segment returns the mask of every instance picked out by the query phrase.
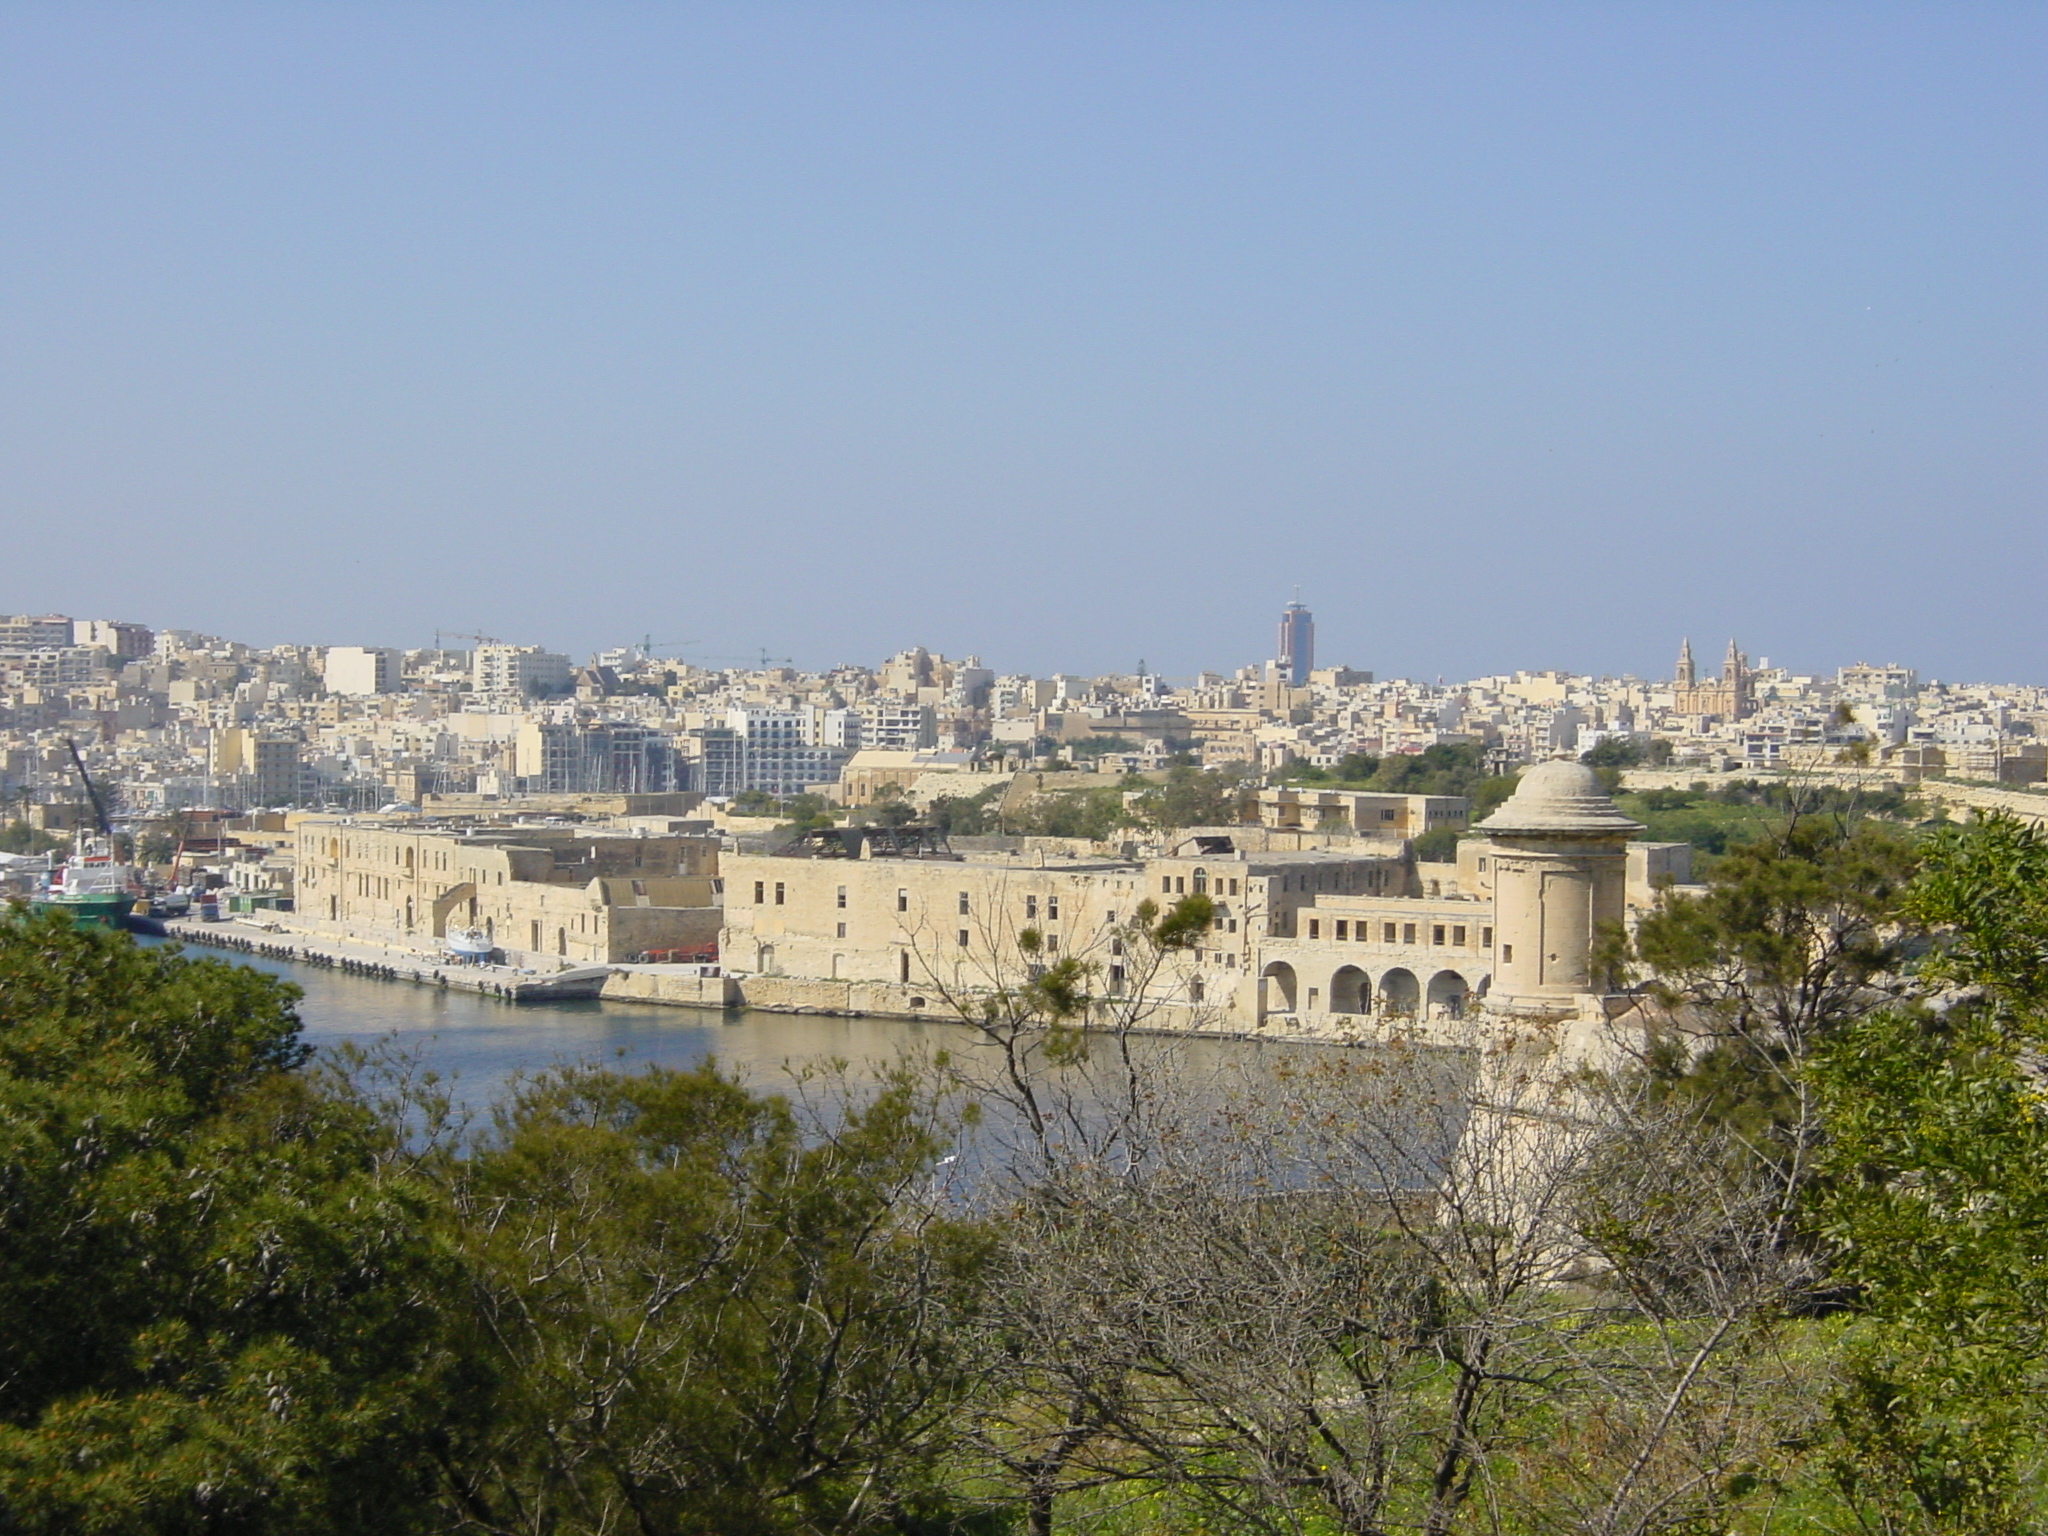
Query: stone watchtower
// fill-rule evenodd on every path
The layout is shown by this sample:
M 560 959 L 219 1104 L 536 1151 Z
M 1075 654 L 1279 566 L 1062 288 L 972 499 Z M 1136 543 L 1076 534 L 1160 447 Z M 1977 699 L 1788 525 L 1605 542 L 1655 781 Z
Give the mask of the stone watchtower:
M 1626 841 L 1644 828 L 1618 810 L 1591 768 L 1571 760 L 1541 762 L 1524 773 L 1512 797 L 1476 828 L 1489 839 L 1495 903 L 1495 950 L 1488 1006 L 1493 1010 L 1517 1014 L 1560 1015 L 1580 1012 L 1583 998 L 1606 990 L 1593 974 L 1592 955 L 1601 928 L 1623 922 L 1626 890 Z

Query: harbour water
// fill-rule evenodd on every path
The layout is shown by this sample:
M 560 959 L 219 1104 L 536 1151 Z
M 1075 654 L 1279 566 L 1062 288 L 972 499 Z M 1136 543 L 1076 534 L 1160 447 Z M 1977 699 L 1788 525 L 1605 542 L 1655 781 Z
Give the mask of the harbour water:
M 302 988 L 303 1039 L 317 1048 L 348 1041 L 366 1049 L 388 1041 L 451 1081 L 456 1098 L 476 1108 L 490 1101 L 510 1078 L 571 1061 L 630 1069 L 651 1064 L 687 1069 L 713 1056 L 760 1088 L 778 1088 L 793 1071 L 839 1059 L 864 1072 L 894 1061 L 907 1052 L 968 1046 L 971 1032 L 956 1024 L 739 1011 L 724 1012 L 600 1001 L 517 1004 L 474 993 L 372 979 L 325 968 L 191 946 L 188 955 L 224 959 L 285 977 Z
M 969 1056 L 988 1050 L 976 1031 L 954 1022 L 791 1014 L 753 1010 L 716 1011 L 611 1001 L 512 1003 L 488 995 L 382 980 L 318 966 L 190 945 L 185 953 L 242 964 L 285 977 L 304 992 L 299 1008 L 306 1042 L 321 1049 L 346 1041 L 368 1050 L 389 1043 L 440 1075 L 457 1102 L 480 1111 L 515 1077 L 566 1063 L 587 1063 L 629 1070 L 652 1064 L 685 1069 L 712 1058 L 757 1088 L 774 1091 L 788 1087 L 794 1073 L 843 1060 L 859 1079 L 904 1058 L 943 1050 Z M 1288 1047 L 1244 1040 L 1209 1038 L 1172 1042 L 1173 1071 L 1195 1077 L 1252 1065 L 1263 1053 Z M 1164 1039 L 1146 1044 L 1147 1054 L 1169 1049 Z

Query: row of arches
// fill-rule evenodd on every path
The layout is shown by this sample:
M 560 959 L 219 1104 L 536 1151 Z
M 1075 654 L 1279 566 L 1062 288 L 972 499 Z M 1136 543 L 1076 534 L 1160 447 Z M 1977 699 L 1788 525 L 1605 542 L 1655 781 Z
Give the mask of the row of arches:
M 1399 1017 L 1461 1017 L 1475 994 L 1484 992 L 1484 979 L 1476 989 L 1458 972 L 1446 969 L 1431 975 L 1426 984 L 1409 968 L 1394 966 L 1375 979 L 1359 966 L 1347 964 L 1334 971 L 1326 985 L 1305 985 L 1293 966 L 1283 960 L 1269 963 L 1259 977 L 1259 1016 L 1325 1011 L 1340 1014 L 1374 1014 Z

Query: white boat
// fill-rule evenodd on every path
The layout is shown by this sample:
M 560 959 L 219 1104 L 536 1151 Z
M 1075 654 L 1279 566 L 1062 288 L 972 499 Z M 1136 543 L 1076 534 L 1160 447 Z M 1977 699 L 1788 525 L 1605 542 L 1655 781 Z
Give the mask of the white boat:
M 444 941 L 451 956 L 459 962 L 469 964 L 487 964 L 496 947 L 493 939 L 482 928 L 450 929 Z

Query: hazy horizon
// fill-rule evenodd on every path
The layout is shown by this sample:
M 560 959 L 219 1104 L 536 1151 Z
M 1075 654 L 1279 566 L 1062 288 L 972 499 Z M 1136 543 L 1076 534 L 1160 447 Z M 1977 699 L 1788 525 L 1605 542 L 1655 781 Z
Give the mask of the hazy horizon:
M 636 640 L 867 666 L 912 643 L 1016 672 L 1225 671 L 1272 654 L 1274 621 L 1296 586 L 1317 617 L 1319 661 L 1421 679 L 1544 669 L 1667 677 L 1681 635 L 1711 671 L 1728 639 L 1801 672 L 1892 660 L 1948 680 L 2048 681 L 2024 628 L 2042 559 L 2048 12 L 2018 5 L 1094 6 L 0 5 L 0 610 L 124 617 L 266 643 L 429 645 L 434 630 L 477 630 L 582 655 Z

